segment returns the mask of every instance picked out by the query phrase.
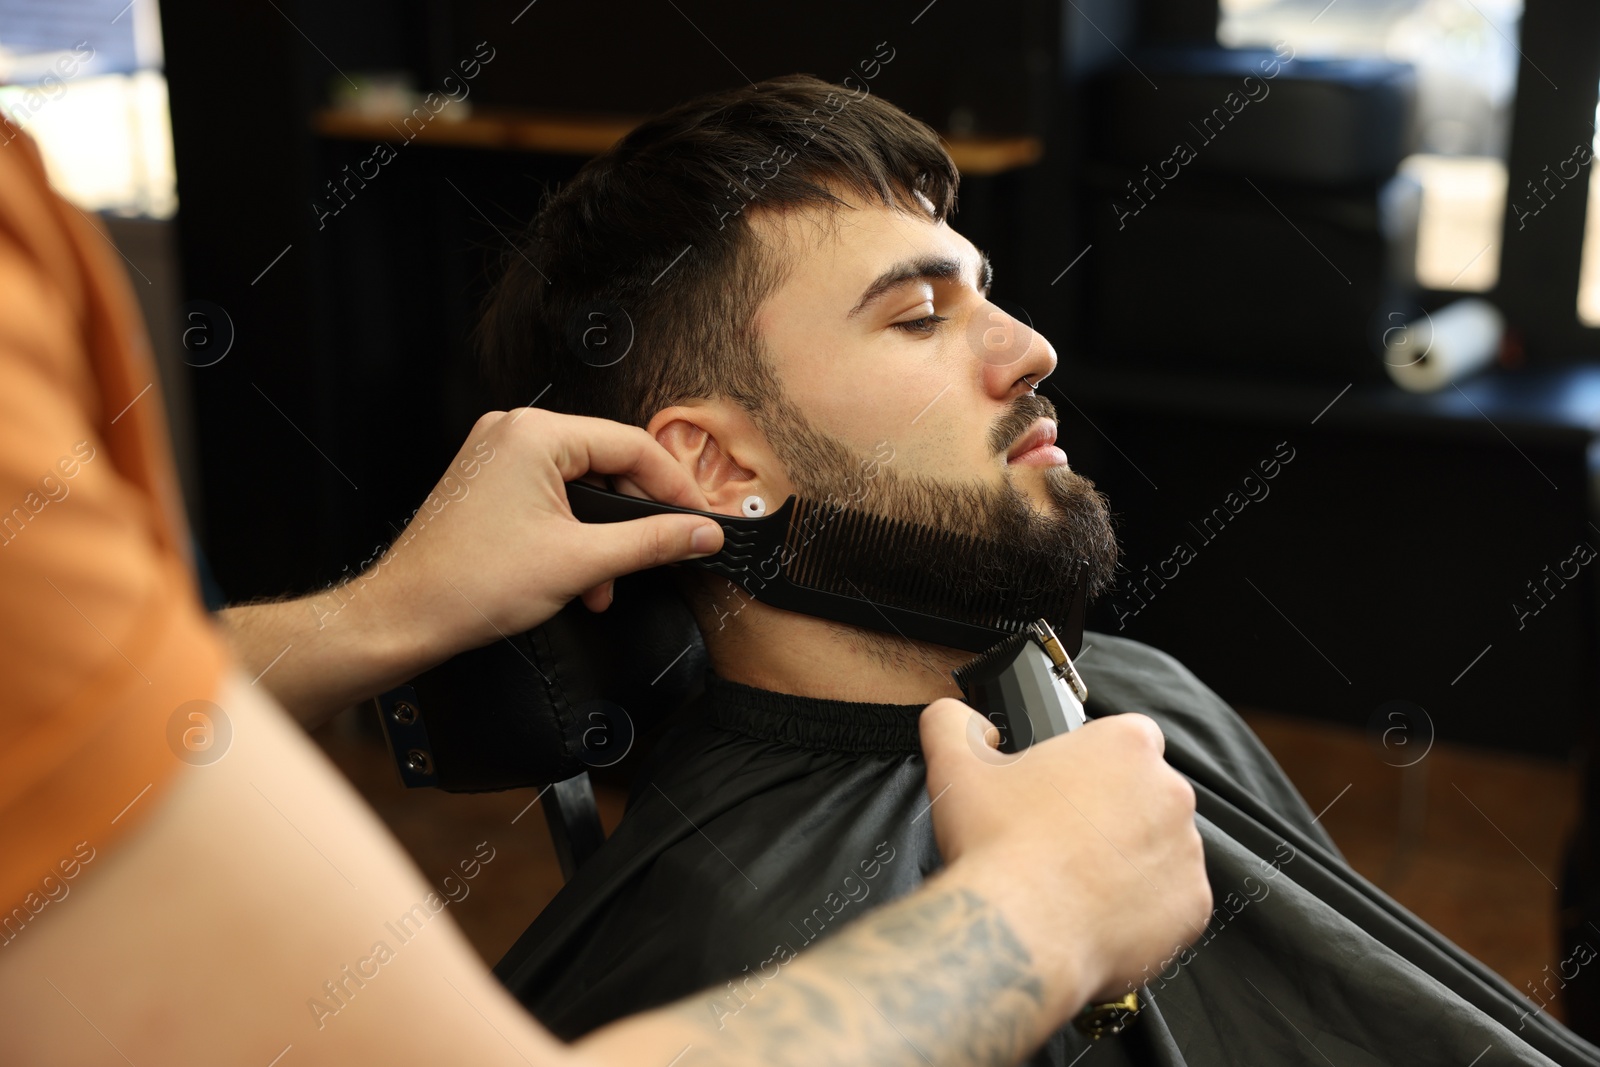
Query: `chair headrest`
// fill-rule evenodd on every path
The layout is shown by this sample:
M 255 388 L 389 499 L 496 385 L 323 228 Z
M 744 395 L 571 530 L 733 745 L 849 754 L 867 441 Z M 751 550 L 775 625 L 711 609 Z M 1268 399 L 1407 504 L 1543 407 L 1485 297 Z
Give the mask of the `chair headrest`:
M 472 792 L 545 785 L 621 759 L 638 736 L 698 693 L 709 660 L 697 625 L 665 569 L 618 578 L 611 607 L 593 614 L 577 599 L 541 626 L 453 658 L 377 699 L 382 725 L 406 786 Z

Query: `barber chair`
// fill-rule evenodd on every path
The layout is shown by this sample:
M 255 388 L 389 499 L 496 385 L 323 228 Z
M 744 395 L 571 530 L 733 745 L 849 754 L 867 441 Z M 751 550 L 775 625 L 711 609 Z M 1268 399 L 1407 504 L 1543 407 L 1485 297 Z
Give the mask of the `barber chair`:
M 603 844 L 604 834 L 587 770 L 614 765 L 666 717 L 699 695 L 708 658 L 699 630 L 665 570 L 628 575 L 616 581 L 614 603 L 604 612 L 592 613 L 577 598 L 539 627 L 458 656 L 376 699 L 384 734 L 407 788 L 437 788 L 452 792 L 484 792 L 536 786 L 565 880 Z

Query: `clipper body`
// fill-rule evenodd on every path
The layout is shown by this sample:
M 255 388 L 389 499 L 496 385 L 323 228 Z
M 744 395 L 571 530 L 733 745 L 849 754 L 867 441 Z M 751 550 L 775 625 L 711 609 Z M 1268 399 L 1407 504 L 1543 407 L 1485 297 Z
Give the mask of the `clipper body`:
M 1087 722 L 1083 704 L 1089 693 L 1060 641 L 1046 621 L 1040 618 L 952 673 L 968 704 L 1001 730 L 1000 751 L 1020 752 L 1036 742 L 1077 728 Z

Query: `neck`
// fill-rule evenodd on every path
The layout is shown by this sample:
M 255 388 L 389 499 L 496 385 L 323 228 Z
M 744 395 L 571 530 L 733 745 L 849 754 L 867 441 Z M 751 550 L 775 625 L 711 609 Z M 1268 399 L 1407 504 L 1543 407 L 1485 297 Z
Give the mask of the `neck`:
M 726 618 L 722 628 L 702 626 L 713 671 L 725 679 L 772 691 L 816 698 L 895 704 L 925 704 L 941 697 L 962 697 L 949 671 L 972 659 L 972 653 L 805 616 L 746 600 L 735 618 Z

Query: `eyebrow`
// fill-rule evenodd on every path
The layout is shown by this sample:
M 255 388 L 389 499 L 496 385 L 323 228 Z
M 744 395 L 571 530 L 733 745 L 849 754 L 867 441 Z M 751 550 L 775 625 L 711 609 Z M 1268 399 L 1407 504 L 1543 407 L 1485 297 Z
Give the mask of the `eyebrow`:
M 893 290 L 913 281 L 946 281 L 959 280 L 961 273 L 961 261 L 948 257 L 924 257 L 895 265 L 883 273 L 867 287 L 858 303 L 848 312 L 847 317 L 854 317 Z M 980 251 L 978 263 L 979 291 L 986 294 L 992 284 L 993 268 L 988 256 Z

